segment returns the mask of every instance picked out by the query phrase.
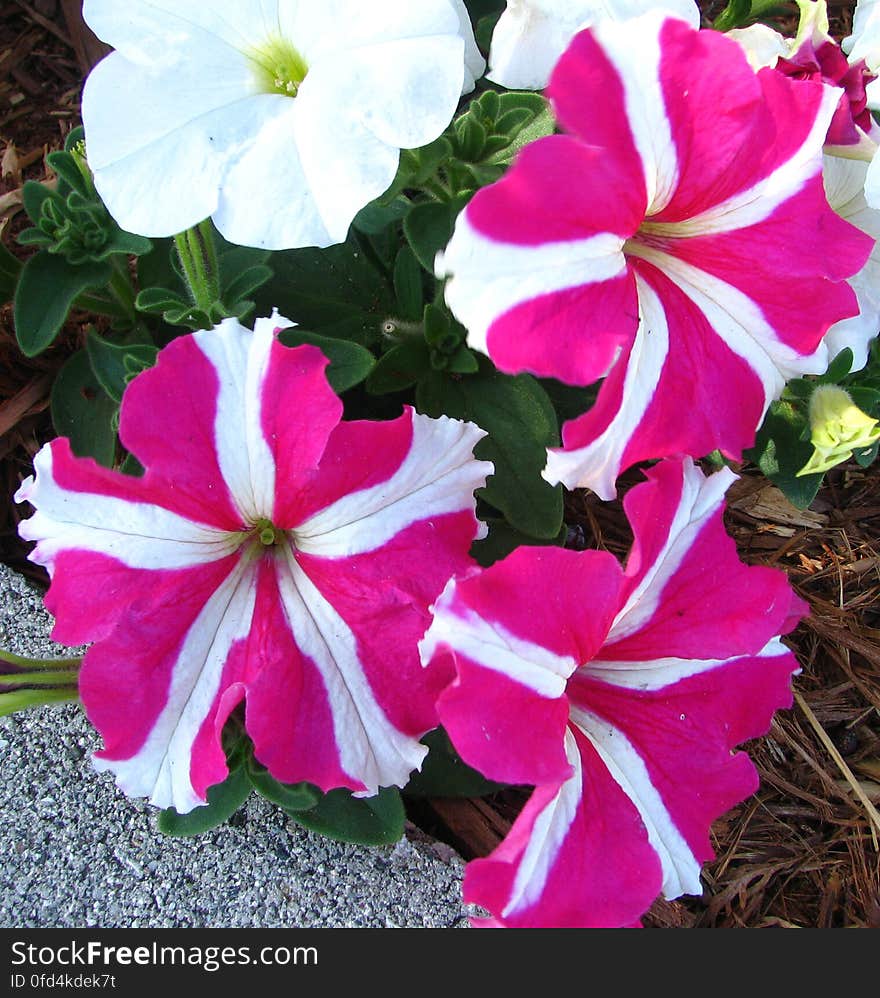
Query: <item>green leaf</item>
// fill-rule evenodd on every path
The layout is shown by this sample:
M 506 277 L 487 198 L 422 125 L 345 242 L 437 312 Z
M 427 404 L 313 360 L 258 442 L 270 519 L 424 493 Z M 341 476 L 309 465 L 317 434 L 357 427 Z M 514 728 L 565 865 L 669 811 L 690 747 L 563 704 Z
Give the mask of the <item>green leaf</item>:
M 93 373 L 109 397 L 120 404 L 126 386 L 133 373 L 152 366 L 155 362 L 158 350 L 153 344 L 140 343 L 123 345 L 111 343 L 90 329 L 87 335 L 86 348 Z
M 345 243 L 322 249 L 307 248 L 274 253 L 271 260 L 275 276 L 261 288 L 256 298 L 259 314 L 268 315 L 275 306 L 282 315 L 303 327 L 325 336 L 349 340 L 368 346 L 379 340 L 383 324 L 395 311 L 396 305 L 389 278 L 363 248 L 351 239 Z
M 361 232 L 368 235 L 377 234 L 403 218 L 409 210 L 411 204 L 405 197 L 397 197 L 388 204 L 384 204 L 379 201 L 372 202 L 360 210 L 353 220 L 352 225 Z
M 430 370 L 429 349 L 424 340 L 419 336 L 415 336 L 393 347 L 379 359 L 366 381 L 366 389 L 370 394 L 379 395 L 402 391 L 412 386 Z
M 735 28 L 747 26 L 749 22 L 752 5 L 752 0 L 729 0 L 727 5 L 714 21 L 712 26 L 716 30 L 725 32 Z
M 174 290 L 162 287 L 151 286 L 139 292 L 135 300 L 135 308 L 148 314 L 161 313 L 173 308 L 187 308 L 192 306 L 183 297 Z
M 463 342 L 450 357 L 446 369 L 449 374 L 462 374 L 464 375 L 476 373 L 479 369 L 479 364 L 475 355 Z
M 447 245 L 452 235 L 456 219 L 469 200 L 470 194 L 460 195 L 448 202 L 428 202 L 414 206 L 404 221 L 404 233 L 420 264 L 430 273 L 434 274 L 434 262 L 437 252 Z
M 279 334 L 279 339 L 282 344 L 293 347 L 303 344 L 311 344 L 320 348 L 330 361 L 326 372 L 328 381 L 335 392 L 341 394 L 366 379 L 375 366 L 375 358 L 370 351 L 356 343 L 347 340 L 332 338 L 290 327 Z
M 554 410 L 545 392 L 534 378 L 528 375 L 508 376 L 496 371 L 488 361 L 481 360 L 479 373 L 459 379 L 435 372 L 419 382 L 415 393 L 418 410 L 435 417 L 445 415 L 473 422 L 490 434 L 479 442 L 474 451 L 476 457 L 494 462 L 495 472 L 478 495 L 503 513 L 510 524 L 531 537 L 554 538 L 562 525 L 563 504 L 562 487 L 549 485 L 541 476 L 546 460 L 546 448 L 559 444 L 558 427 Z
M 545 546 L 552 545 L 563 546 L 567 535 L 567 528 L 564 523 L 555 537 L 549 538 L 535 538 L 518 531 L 503 519 L 491 517 L 483 517 L 488 529 L 487 536 L 472 543 L 470 553 L 480 566 L 486 568 L 505 557 L 521 546 Z
M 481 797 L 502 789 L 505 785 L 488 780 L 480 773 L 462 761 L 444 730 L 439 727 L 422 738 L 422 744 L 428 746 L 429 750 L 420 770 L 413 773 L 403 791 L 404 795 L 412 797 Z
M 111 229 L 107 242 L 96 257 L 103 259 L 113 254 L 120 254 L 139 257 L 148 255 L 152 249 L 152 243 L 150 239 L 139 235 L 127 232 L 114 225 Z
M 418 321 L 422 318 L 424 304 L 423 277 L 423 272 L 415 255 L 409 247 L 403 245 L 396 257 L 393 275 L 393 284 L 401 317 L 408 320 Z
M 81 197 L 91 200 L 92 193 L 87 182 L 70 153 L 65 151 L 55 151 L 47 155 L 46 159 L 48 163 L 55 172 L 67 185 L 73 191 L 77 192 Z
M 30 220 L 36 225 L 41 220 L 43 202 L 50 199 L 54 200 L 60 204 L 64 201 L 58 194 L 44 184 L 37 181 L 28 180 L 24 184 L 22 190 L 22 200 L 23 206 Z
M 69 438 L 73 452 L 78 456 L 90 456 L 106 467 L 113 467 L 116 451 L 116 435 L 114 424 L 118 410 L 117 404 L 108 396 L 94 374 L 86 350 L 81 350 L 72 355 L 57 374 L 51 392 L 51 413 L 56 434 Z
M 242 271 L 221 291 L 222 300 L 232 306 L 246 299 L 271 279 L 273 273 L 270 267 L 263 265 L 256 265 Z
M 24 264 L 15 293 L 14 318 L 17 340 L 24 354 L 29 357 L 36 356 L 51 344 L 62 327 L 77 296 L 86 290 L 104 286 L 110 281 L 112 271 L 108 262 L 88 263 L 73 267 L 64 258 L 40 250 Z
M 200 806 L 185 814 L 181 815 L 172 807 L 160 811 L 157 818 L 157 825 L 160 831 L 168 836 L 185 837 L 199 835 L 227 821 L 244 803 L 252 791 L 252 785 L 244 766 L 240 764 L 237 768 L 232 769 L 224 782 L 210 787 L 207 792 L 207 804 Z
M 807 508 L 815 497 L 823 478 L 822 474 L 797 477 L 797 472 L 806 465 L 814 449 L 808 438 L 808 425 L 805 414 L 786 401 L 777 401 L 772 403 L 757 435 L 755 447 L 743 453 L 747 459 L 757 464 L 761 471 L 782 491 L 792 504 L 801 509 Z
M 585 413 L 595 402 L 598 391 L 598 385 L 585 387 L 569 385 L 552 378 L 538 379 L 541 386 L 547 394 L 556 412 L 560 425 Z
M 556 121 L 548 104 L 527 124 L 517 131 L 505 148 L 486 159 L 488 164 L 505 165 L 510 163 L 518 151 L 526 145 L 536 140 L 554 133 L 556 126 Z
M 172 255 L 174 251 L 174 244 L 172 239 L 152 239 L 152 251 L 139 257 L 137 261 L 137 275 L 139 287 L 144 290 L 159 287 L 175 288 L 175 294 L 180 295 L 184 294 L 184 286 L 180 283 L 178 274 L 172 262 Z
M 314 831 L 340 841 L 369 845 L 382 845 L 395 843 L 402 837 L 405 823 L 405 812 L 399 791 L 395 788 L 382 788 L 376 797 L 354 798 L 349 790 L 341 789 L 333 790 L 323 796 L 313 809 L 287 812 L 293 820 Z
M 837 384 L 850 373 L 854 357 L 851 349 L 847 347 L 839 352 L 829 365 L 825 373 L 816 379 L 816 384 Z
M 251 757 L 247 764 L 247 775 L 254 789 L 263 797 L 287 811 L 299 811 L 314 808 L 322 796 L 319 790 L 310 784 L 304 782 L 296 784 L 284 784 L 274 779 L 268 771 Z
M 858 450 L 854 452 L 853 456 L 857 464 L 862 468 L 866 468 L 876 460 L 880 446 L 880 440 L 869 448 L 862 450 Z

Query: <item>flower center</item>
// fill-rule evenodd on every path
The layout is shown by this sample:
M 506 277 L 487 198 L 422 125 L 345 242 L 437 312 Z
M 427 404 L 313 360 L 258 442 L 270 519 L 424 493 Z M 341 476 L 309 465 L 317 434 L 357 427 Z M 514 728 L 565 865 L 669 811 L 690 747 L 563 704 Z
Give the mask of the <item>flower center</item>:
M 254 525 L 252 535 L 257 537 L 263 546 L 268 547 L 276 545 L 281 538 L 283 532 L 278 530 L 267 518 L 260 518 Z
M 279 35 L 272 35 L 264 44 L 251 50 L 247 53 L 253 67 L 258 90 L 263 93 L 275 93 L 290 97 L 296 97 L 299 87 L 307 75 L 308 67 L 303 57 L 291 42 Z

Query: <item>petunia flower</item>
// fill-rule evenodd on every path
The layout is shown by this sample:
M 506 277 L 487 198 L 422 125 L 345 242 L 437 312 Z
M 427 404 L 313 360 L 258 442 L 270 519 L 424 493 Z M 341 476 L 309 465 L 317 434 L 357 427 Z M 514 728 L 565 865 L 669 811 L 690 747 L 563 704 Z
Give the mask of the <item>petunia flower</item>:
M 473 459 L 472 447 L 485 434 L 473 424 L 416 414 L 410 407 L 394 420 L 341 422 L 342 404 L 325 380 L 326 357 L 314 347 L 286 348 L 274 333 L 291 323 L 276 316 L 257 320 L 254 333 L 228 318 L 217 327 L 175 339 L 160 353 L 157 365 L 129 383 L 121 408 L 120 438 L 147 470 L 134 478 L 73 456 L 67 439 L 52 440 L 35 457 L 36 476 L 25 480 L 15 497 L 37 509 L 20 527 L 22 537 L 38 542 L 29 557 L 48 568 L 52 580 L 45 606 L 55 616 L 54 639 L 70 645 L 92 642 L 83 662 L 79 689 L 88 716 L 105 740 L 95 766 L 112 771 L 124 792 L 185 813 L 205 801 L 207 789 L 228 773 L 219 734 L 232 709 L 245 700 L 245 723 L 259 761 L 281 782 L 307 781 L 325 790 L 340 786 L 370 796 L 386 785 L 403 785 L 426 754 L 418 739 L 436 725 L 435 698 L 443 672 L 422 670 L 416 645 L 429 623 L 428 607 L 451 575 L 470 566 L 468 549 L 478 530 L 473 495 L 493 466 Z
M 221 233 L 233 243 L 276 249 L 343 242 L 355 213 L 388 188 L 396 173 L 401 148 L 417 147 L 432 141 L 449 125 L 461 94 L 483 70 L 468 18 L 461 16 L 461 0 L 214 0 L 209 4 L 198 0 L 85 0 L 82 13 L 93 32 L 116 49 L 92 70 L 84 87 L 82 109 L 89 160 L 98 192 L 122 229 L 149 236 L 170 236 L 211 217 Z
M 830 384 L 817 386 L 810 397 L 809 416 L 814 451 L 806 465 L 797 472 L 798 476 L 823 473 L 851 458 L 855 451 L 872 447 L 880 438 L 880 426 L 877 419 L 873 419 L 855 405 L 849 393 L 841 387 Z
M 605 17 L 622 20 L 642 14 L 659 6 L 684 19 L 698 29 L 700 22 L 700 12 L 694 0 L 665 0 L 659 5 L 653 0 L 509 0 L 494 29 L 490 45 L 488 79 L 510 89 L 540 90 L 546 86 L 554 66 L 576 33 L 582 28 Z
M 464 876 L 464 898 L 490 912 L 489 925 L 517 927 L 611 927 L 635 925 L 658 895 L 700 894 L 700 866 L 712 857 L 709 824 L 758 787 L 757 771 L 745 752 L 732 752 L 735 746 L 768 730 L 774 710 L 792 705 L 790 678 L 798 663 L 779 639 L 806 610 L 779 570 L 742 565 L 722 523 L 723 494 L 735 476 L 725 469 L 706 479 L 690 460 L 665 460 L 648 471 L 648 481 L 633 488 L 623 502 L 635 535 L 625 572 L 609 552 L 524 547 L 480 573 L 450 582 L 433 608 L 434 618 L 421 646 L 424 663 L 454 660 L 457 677 L 439 699 L 440 718 L 463 759 L 490 778 L 536 788 L 502 843 L 489 856 L 471 861 Z
M 832 324 L 857 312 L 856 296 L 845 280 L 864 265 L 874 241 L 834 214 L 823 193 L 820 150 L 840 95 L 817 81 L 792 81 L 773 71 L 753 72 L 739 46 L 716 31 L 696 31 L 679 19 L 655 13 L 620 24 L 605 20 L 579 33 L 559 61 L 547 90 L 556 118 L 567 134 L 547 136 L 524 147 L 502 180 L 477 192 L 458 219 L 450 244 L 435 262 L 450 308 L 468 330 L 468 342 L 506 372 L 526 371 L 580 386 L 603 379 L 594 408 L 563 426 L 563 449 L 550 452 L 544 475 L 551 483 L 588 487 L 604 498 L 613 497 L 619 472 L 641 460 L 679 454 L 698 456 L 718 449 L 735 460 L 751 445 L 768 406 L 791 377 L 825 371 L 828 357 L 822 338 Z

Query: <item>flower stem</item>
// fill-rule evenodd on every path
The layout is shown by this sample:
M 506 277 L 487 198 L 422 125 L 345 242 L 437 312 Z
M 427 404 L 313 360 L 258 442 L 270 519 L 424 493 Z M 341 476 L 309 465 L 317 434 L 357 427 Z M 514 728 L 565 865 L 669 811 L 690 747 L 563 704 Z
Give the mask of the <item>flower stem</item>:
M 79 699 L 76 688 L 66 687 L 64 688 L 43 690 L 33 689 L 26 689 L 0 694 L 0 716 L 4 716 L 29 707 L 46 705 L 52 703 L 75 701 Z
M 194 304 L 199 308 L 207 312 L 220 298 L 219 277 L 219 268 L 210 220 L 206 219 L 197 225 L 175 236 L 175 243 Z
M 134 320 L 138 317 L 135 305 L 135 295 L 127 265 L 118 255 L 114 254 L 111 260 L 113 267 L 112 275 L 109 283 L 109 287 L 115 298 L 123 308 L 126 316 Z
M 41 670 L 36 672 L 26 673 L 17 673 L 4 677 L 8 684 L 14 686 L 32 687 L 49 686 L 69 686 L 76 687 L 78 683 L 78 670 L 65 671 L 59 670 L 53 671 Z M 0 681 L 0 690 L 7 684 Z
M 57 670 L 74 671 L 78 669 L 82 661 L 82 657 L 44 659 L 23 657 L 12 652 L 0 649 L 0 661 L 29 670 Z

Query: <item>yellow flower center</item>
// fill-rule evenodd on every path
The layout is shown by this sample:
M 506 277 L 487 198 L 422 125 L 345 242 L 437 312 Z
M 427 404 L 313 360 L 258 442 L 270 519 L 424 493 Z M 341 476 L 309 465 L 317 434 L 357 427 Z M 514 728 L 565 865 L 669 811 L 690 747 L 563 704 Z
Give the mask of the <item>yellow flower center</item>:
M 252 64 L 258 89 L 262 93 L 275 93 L 289 97 L 296 97 L 299 87 L 307 75 L 308 67 L 303 57 L 291 42 L 279 35 L 273 35 L 263 44 L 251 50 L 247 54 Z

